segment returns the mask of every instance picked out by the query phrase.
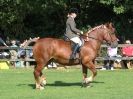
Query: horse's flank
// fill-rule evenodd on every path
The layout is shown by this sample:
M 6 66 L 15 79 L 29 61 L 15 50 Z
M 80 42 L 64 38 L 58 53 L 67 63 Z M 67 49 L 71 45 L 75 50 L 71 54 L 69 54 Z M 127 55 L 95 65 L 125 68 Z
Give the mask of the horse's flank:
M 67 42 L 62 39 L 52 38 L 42 38 L 44 39 L 39 39 L 33 48 L 34 55 L 37 56 L 39 55 L 39 57 L 42 56 L 42 53 L 45 54 L 47 53 L 48 54 L 47 57 L 50 61 L 50 59 L 54 59 L 54 61 L 55 61 L 62 64 L 66 65 L 70 64 L 68 65 L 77 64 L 80 62 L 76 60 L 77 61 L 71 61 L 71 63 L 69 59 L 72 52 L 71 48 L 71 44 L 70 43 L 72 42 L 67 41 Z M 36 62 L 37 61 L 40 61 L 40 57 L 38 60 L 38 57 L 35 57 Z M 39 48 L 39 52 L 35 52 L 38 50 Z

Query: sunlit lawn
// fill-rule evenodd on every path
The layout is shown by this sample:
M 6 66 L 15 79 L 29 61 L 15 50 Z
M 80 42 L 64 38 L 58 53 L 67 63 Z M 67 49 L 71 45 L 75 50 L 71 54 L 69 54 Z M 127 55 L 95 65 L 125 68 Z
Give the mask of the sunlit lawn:
M 47 77 L 47 83 L 48 83 L 44 90 L 40 91 L 41 90 L 35 90 L 33 74 L 33 69 L 11 69 L 9 70 L 0 70 L 0 99 L 133 99 L 133 70 L 122 70 L 106 71 L 102 71 L 98 70 L 98 74 L 96 78 L 92 84 L 91 82 L 92 87 L 90 88 L 82 88 L 81 85 L 82 78 L 82 74 L 80 69 L 57 70 L 44 70 L 43 73 L 45 73 Z

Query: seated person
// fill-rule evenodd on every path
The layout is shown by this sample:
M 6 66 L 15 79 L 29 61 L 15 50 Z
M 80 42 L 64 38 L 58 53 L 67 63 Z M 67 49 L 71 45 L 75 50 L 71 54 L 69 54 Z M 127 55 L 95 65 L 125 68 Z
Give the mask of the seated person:
M 133 46 L 129 45 L 130 43 L 131 45 L 131 41 L 130 40 L 126 40 L 125 43 L 126 44 L 124 48 L 123 46 L 122 48 L 121 52 L 122 50 L 122 55 L 125 57 L 132 57 L 133 55 Z M 125 68 L 131 68 L 130 60 L 123 60 L 123 61 Z M 128 65 L 127 66 L 127 64 L 128 64 Z
M 107 58 L 110 57 L 108 58 L 112 58 L 117 56 L 117 52 L 118 48 L 117 47 L 115 48 L 108 47 L 107 50 Z M 104 65 L 102 69 L 103 70 L 109 69 L 114 70 L 114 60 L 109 60 L 111 59 L 107 60 L 104 60 Z

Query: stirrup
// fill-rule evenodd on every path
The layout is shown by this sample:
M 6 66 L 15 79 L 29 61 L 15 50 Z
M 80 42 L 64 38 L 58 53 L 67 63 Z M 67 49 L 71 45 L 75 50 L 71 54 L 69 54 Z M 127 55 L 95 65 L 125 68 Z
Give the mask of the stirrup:
M 71 60 L 80 59 L 80 57 L 79 53 L 74 53 L 76 54 L 71 54 L 70 59 Z
M 76 59 L 76 55 L 72 54 L 70 57 L 70 60 L 75 59 Z

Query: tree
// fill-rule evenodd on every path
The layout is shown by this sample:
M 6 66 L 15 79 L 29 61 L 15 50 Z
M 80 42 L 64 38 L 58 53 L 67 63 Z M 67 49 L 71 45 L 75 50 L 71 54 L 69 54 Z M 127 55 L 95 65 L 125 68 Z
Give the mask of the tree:
M 132 10 L 133 12 L 133 6 L 132 8 L 133 2 L 132 0 L 100 0 L 100 3 L 107 5 L 112 5 L 113 7 L 113 11 L 118 14 L 124 13 L 128 11 L 128 10 Z
M 133 26 L 133 9 L 132 4 L 133 6 L 133 1 L 131 0 L 34 0 L 36 1 L 28 0 L 0 0 L 0 8 L 1 6 L 0 13 L 0 30 L 1 34 L 3 34 L 12 38 L 22 39 L 26 39 L 32 36 L 35 37 L 35 36 L 46 37 L 61 37 L 63 34 L 65 30 L 65 22 L 67 17 L 67 13 L 70 8 L 75 7 L 79 9 L 79 14 L 77 20 L 78 24 L 78 28 L 83 29 L 86 31 L 89 27 L 93 27 L 99 24 L 101 24 L 108 21 L 113 21 L 115 24 L 119 35 L 124 35 L 129 38 L 130 37 L 132 37 L 131 32 L 133 32 L 133 29 L 130 27 Z

